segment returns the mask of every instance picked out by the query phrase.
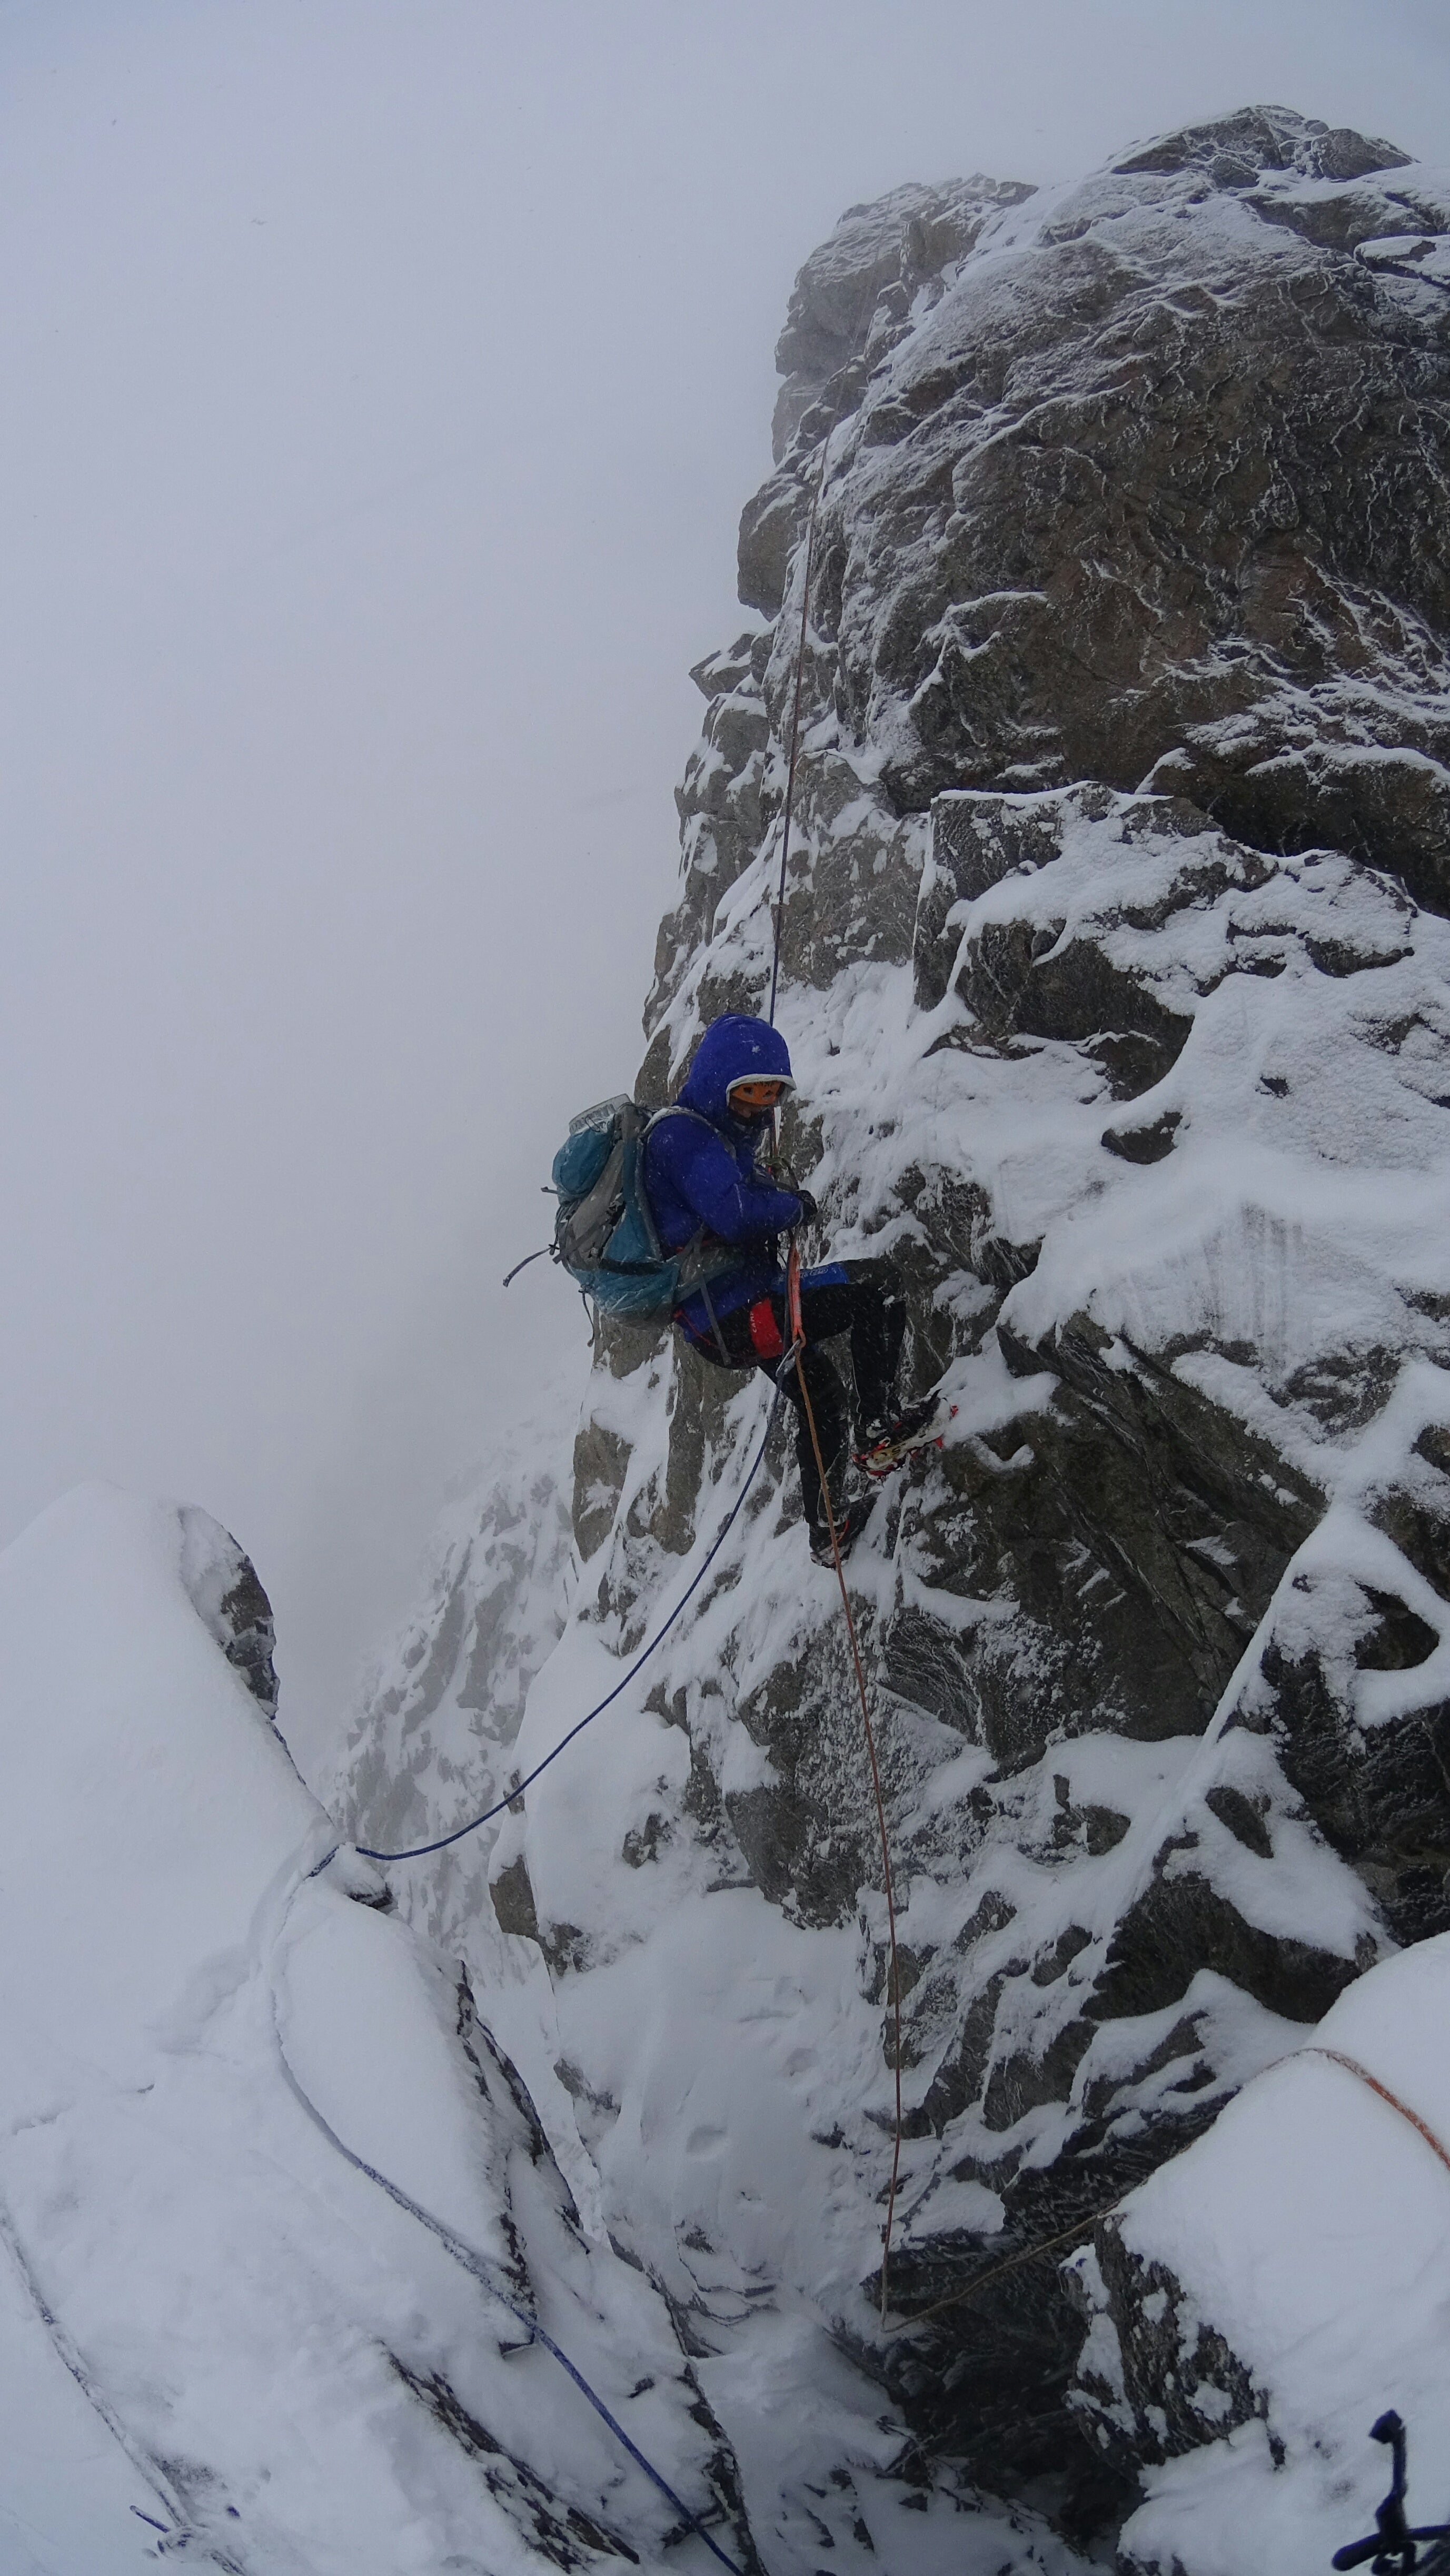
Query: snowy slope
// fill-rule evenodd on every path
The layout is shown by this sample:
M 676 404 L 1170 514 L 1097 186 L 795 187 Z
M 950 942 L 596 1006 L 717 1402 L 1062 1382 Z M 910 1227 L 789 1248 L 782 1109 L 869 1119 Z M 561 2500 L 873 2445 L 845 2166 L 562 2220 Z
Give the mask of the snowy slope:
M 909 1375 L 957 1404 L 945 1447 L 886 1494 L 850 1563 L 887 1789 L 902 1944 L 904 2147 L 886 2330 L 874 2305 L 895 2096 L 885 1910 L 869 1783 L 833 1581 L 810 1565 L 782 1428 L 709 1579 L 630 1692 L 531 1789 L 492 1850 L 493 1909 L 453 1916 L 573 2176 L 670 2294 L 741 2463 L 756 2536 L 772 2567 L 859 2567 L 999 2541 L 983 2488 L 1032 2502 L 1072 2541 L 1116 2527 L 1155 2460 L 1143 2417 L 1103 2444 L 1071 2389 L 1085 2322 L 1051 2258 L 964 2300 L 984 2264 L 1093 2225 L 1398 1948 L 1450 1930 L 1450 1342 L 1450 299 L 1438 282 L 1450 184 L 1382 144 L 1269 108 L 1161 139 L 1069 189 L 910 188 L 850 215 L 801 272 L 783 341 L 777 469 L 741 521 L 741 594 L 764 621 L 698 668 L 708 714 L 683 784 L 681 893 L 660 934 L 639 1096 L 665 1098 L 709 1017 L 765 995 L 812 489 L 823 475 L 779 1008 L 801 1087 L 784 1143 L 823 1206 L 833 1251 L 892 1253 L 910 1287 Z M 531 1688 L 512 1757 L 528 1770 L 614 1681 L 691 1579 L 767 1428 L 765 1381 L 728 1381 L 664 1342 L 604 1333 L 582 1412 L 568 1622 Z M 444 1884 L 424 1862 L 394 1875 L 421 1920 Z M 1172 2561 L 1172 2471 L 1151 2545 Z M 785 2442 L 783 2386 L 810 2430 Z
M 628 2552 L 656 2567 L 673 2516 L 528 2327 L 537 2314 L 697 2512 L 727 2506 L 733 2475 L 661 2302 L 641 2276 L 581 2230 L 528 2103 L 451 1965 L 377 1911 L 381 1882 L 344 1853 L 244 1682 L 198 1616 L 200 1516 L 90 1487 L 56 1505 L 0 1559 L 0 1723 L 16 1830 L 0 1881 L 0 2005 L 6 2078 L 0 2166 L 5 2381 L 22 2395 L 0 2469 L 0 2501 L 17 2568 L 120 2570 L 173 2551 L 247 2576 L 591 2566 Z M 470 2248 L 482 2278 L 348 2158 L 362 2159 Z M 699 2540 L 685 2539 L 670 2563 L 710 2563 Z

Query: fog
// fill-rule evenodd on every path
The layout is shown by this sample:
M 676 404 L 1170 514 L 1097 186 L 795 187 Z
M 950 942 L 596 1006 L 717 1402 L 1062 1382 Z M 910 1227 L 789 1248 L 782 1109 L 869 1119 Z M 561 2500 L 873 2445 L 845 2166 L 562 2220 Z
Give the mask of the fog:
M 109 0 L 0 6 L 0 505 L 5 573 L 0 612 L 0 1296 L 6 1368 L 0 1542 L 72 1482 L 91 1475 L 203 1502 L 250 1548 L 278 1611 L 288 1730 L 306 1759 L 346 1714 L 359 1659 L 400 1610 L 437 1506 L 582 1337 L 579 1301 L 544 1263 L 503 1293 L 501 1273 L 548 1232 L 541 1182 L 569 1112 L 633 1075 L 657 921 L 676 874 L 673 788 L 700 718 L 687 665 L 748 622 L 734 602 L 734 527 L 767 462 L 774 345 L 794 269 L 846 205 L 910 178 L 1067 176 L 1169 122 L 1269 97 L 1449 158 L 1450 34 L 1440 5 L 1103 6 L 1091 0 L 778 0 L 712 8 L 687 0 Z

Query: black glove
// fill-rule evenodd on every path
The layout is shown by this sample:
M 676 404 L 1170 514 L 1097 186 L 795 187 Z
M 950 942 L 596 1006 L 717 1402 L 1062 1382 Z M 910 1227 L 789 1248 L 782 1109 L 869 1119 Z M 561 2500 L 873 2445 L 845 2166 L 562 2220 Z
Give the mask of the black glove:
M 809 1224 L 815 1222 L 820 1214 L 816 1198 L 807 1190 L 797 1187 L 796 1194 L 799 1200 L 801 1212 L 797 1224 Z

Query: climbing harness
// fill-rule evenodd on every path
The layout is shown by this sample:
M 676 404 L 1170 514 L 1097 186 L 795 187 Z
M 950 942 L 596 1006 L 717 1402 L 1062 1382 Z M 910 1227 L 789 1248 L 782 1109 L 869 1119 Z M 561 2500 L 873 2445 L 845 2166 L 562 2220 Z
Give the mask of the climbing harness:
M 890 2251 L 903 2136 L 901 2005 L 893 1884 L 885 1807 L 861 1654 L 848 1591 L 830 1491 L 804 1365 L 805 1337 L 801 1307 L 799 1251 L 792 1239 L 787 1265 L 787 1314 L 792 1340 L 778 1376 L 794 1371 L 799 1384 L 819 1479 L 858 1692 L 879 1827 L 888 1928 L 891 1996 L 894 2028 L 893 2059 L 895 2102 L 895 2132 L 880 2276 L 880 2307 L 883 2326 L 887 2317 Z
M 545 1772 L 575 1738 L 621 1695 L 669 1633 L 699 1587 L 739 1515 L 763 1460 L 781 1398 L 773 1400 L 759 1445 L 740 1490 L 698 1570 L 663 1624 L 617 1683 L 594 1707 L 575 1723 L 555 1747 L 524 1777 L 488 1808 L 451 1832 L 423 1845 L 389 1852 L 355 1845 L 361 1856 L 380 1862 L 393 1862 L 426 1856 L 451 1846 L 504 1812 Z
M 284 2080 L 303 2113 L 339 2156 L 434 2236 L 466 2271 L 523 2326 L 527 2339 L 540 2345 L 557 2361 L 625 2451 L 731 2576 L 744 2576 L 744 2571 L 718 2544 L 704 2524 L 645 2455 L 565 2351 L 526 2308 L 500 2283 L 496 2266 L 346 2144 L 311 2099 L 292 2068 L 283 2041 L 274 1980 L 271 1991 L 273 2033 Z M 335 1848 L 292 1889 L 292 1897 L 335 1856 Z

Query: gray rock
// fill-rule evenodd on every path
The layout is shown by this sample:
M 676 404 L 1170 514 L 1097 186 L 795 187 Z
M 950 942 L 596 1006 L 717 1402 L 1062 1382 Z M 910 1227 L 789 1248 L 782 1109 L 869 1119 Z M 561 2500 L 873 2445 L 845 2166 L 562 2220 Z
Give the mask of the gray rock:
M 276 1639 L 272 1607 L 250 1558 L 226 1529 L 198 1506 L 181 1506 L 178 1514 L 182 1535 L 182 1582 L 200 1618 L 269 1720 L 277 1718 L 279 1687 L 273 1659 Z
M 1422 901 L 1447 902 L 1444 527 L 1450 298 L 1373 281 L 1346 240 L 1307 240 L 1290 218 L 1320 203 L 1319 159 L 1384 171 L 1404 157 L 1273 109 L 1183 132 L 1076 191 L 1035 233 L 1021 224 L 992 261 L 966 261 L 934 309 L 868 383 L 824 502 L 818 631 L 839 650 L 834 699 L 843 730 L 878 747 L 894 798 L 911 807 L 960 786 L 1026 788 L 1087 779 L 1174 787 L 1271 852 L 1326 841 L 1403 873 Z M 1450 231 L 1450 210 L 1435 203 L 1435 231 Z M 1371 226 L 1394 229 L 1378 197 Z

